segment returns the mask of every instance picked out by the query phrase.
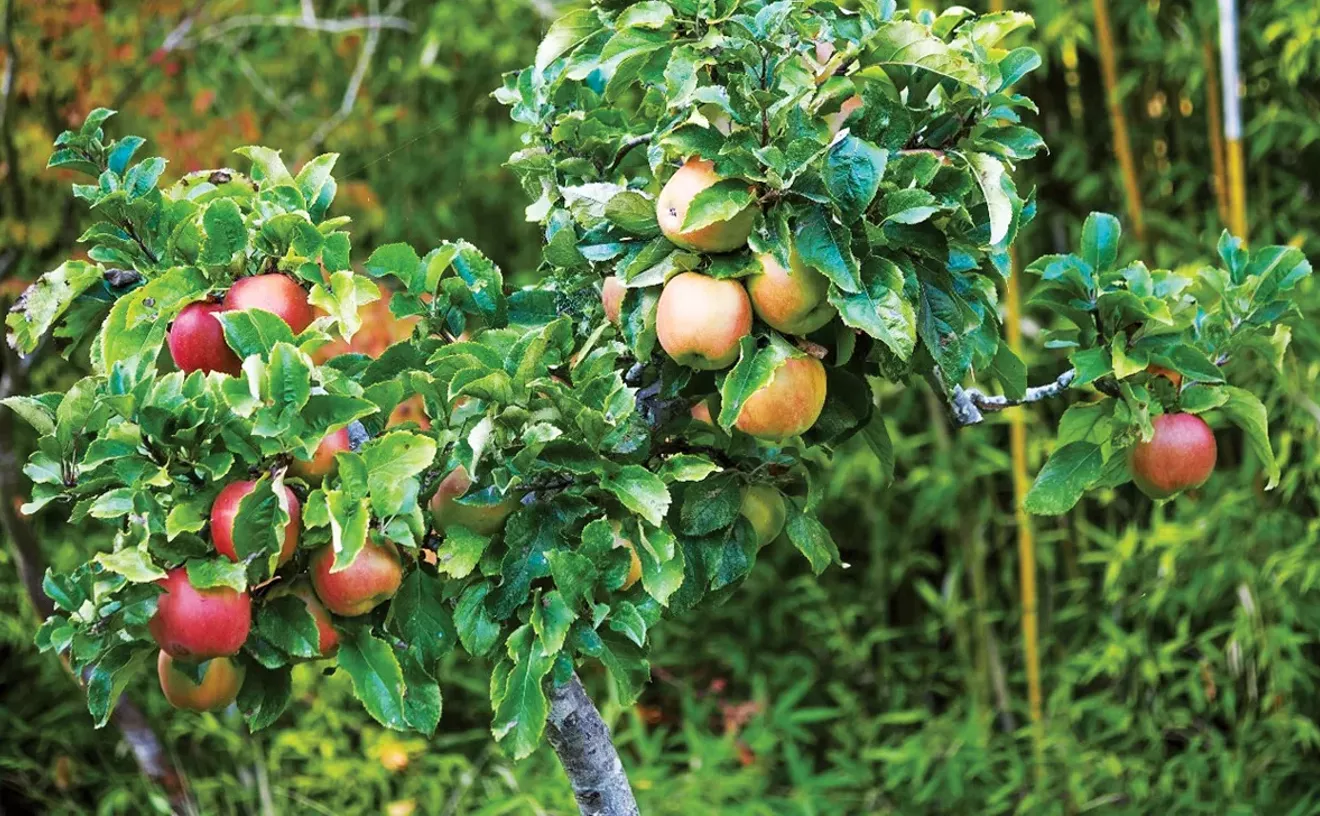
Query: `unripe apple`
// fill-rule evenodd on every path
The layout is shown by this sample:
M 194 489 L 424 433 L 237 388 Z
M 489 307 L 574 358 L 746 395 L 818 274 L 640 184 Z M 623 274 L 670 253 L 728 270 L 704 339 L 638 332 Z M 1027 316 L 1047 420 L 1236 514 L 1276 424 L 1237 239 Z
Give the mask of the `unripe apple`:
M 221 490 L 213 504 L 210 516 L 210 534 L 214 549 L 234 562 L 239 561 L 234 542 L 234 522 L 239 510 L 241 500 L 256 488 L 257 481 L 240 481 L 231 483 Z M 284 487 L 290 517 L 284 531 L 284 537 L 277 564 L 282 565 L 291 558 L 298 544 L 301 525 L 301 509 L 299 499 L 288 487 Z
M 276 315 L 289 325 L 295 335 L 300 333 L 308 327 L 315 317 L 314 311 L 308 301 L 308 293 L 297 282 L 285 275 L 277 273 L 269 273 L 237 279 L 224 298 L 224 307 L 231 310 L 260 309 Z
M 236 654 L 247 639 L 251 625 L 251 602 L 249 594 L 225 586 L 199 590 L 193 587 L 189 581 L 186 568 L 181 566 L 168 571 L 167 576 L 157 582 L 165 591 L 157 599 L 157 610 L 148 623 L 149 630 L 159 646 L 173 657 L 197 661 Z
M 339 637 L 328 611 L 315 594 L 310 582 L 300 579 L 290 583 L 284 583 L 272 590 L 267 597 L 271 599 L 286 596 L 291 596 L 299 598 L 315 621 L 318 629 L 318 646 L 321 656 L 327 658 L 335 655 L 339 647 Z
M 747 279 L 746 289 L 756 315 L 773 328 L 786 334 L 805 335 L 825 326 L 838 312 L 827 300 L 829 280 L 817 271 L 803 263 L 795 249 L 790 254 L 790 268 L 785 269 L 770 252 L 757 257 L 762 271 Z
M 1150 440 L 1138 442 L 1129 452 L 1129 465 L 1135 484 L 1149 497 L 1155 499 L 1168 498 L 1186 489 L 1201 486 L 1212 474 L 1217 459 L 1217 445 L 1212 431 L 1200 417 L 1185 413 L 1156 415 L 1152 420 L 1154 433 Z
M 167 338 L 170 354 L 176 366 L 185 373 L 218 371 L 236 377 L 241 371 L 241 361 L 232 349 L 226 344 L 222 325 L 215 315 L 227 310 L 221 303 L 197 302 L 185 306 L 171 325 Z
M 313 484 L 320 484 L 326 476 L 331 474 L 335 468 L 335 456 L 338 452 L 351 450 L 351 443 L 347 428 L 342 428 L 326 435 L 318 445 L 310 462 L 295 458 L 289 467 L 289 472 Z
M 753 484 L 744 489 L 739 512 L 751 523 L 756 535 L 758 547 L 763 547 L 778 537 L 783 529 L 787 515 L 783 497 L 778 490 L 768 484 Z
M 161 688 L 168 702 L 177 709 L 200 712 L 221 710 L 234 702 L 244 681 L 245 669 L 239 662 L 226 657 L 212 658 L 207 662 L 201 684 L 194 682 L 193 678 L 175 666 L 175 659 L 162 649 L 158 656 L 158 675 Z
M 728 220 L 716 222 L 684 233 L 682 227 L 693 199 L 701 192 L 723 180 L 715 171 L 713 163 L 692 157 L 665 184 L 657 199 L 657 218 L 662 232 L 670 241 L 680 247 L 701 252 L 716 253 L 733 251 L 745 245 L 749 237 L 760 207 L 753 202 Z
M 364 614 L 396 595 L 402 580 L 402 565 L 397 547 L 389 540 L 378 543 L 369 539 L 350 564 L 340 572 L 330 572 L 335 560 L 334 548 L 326 546 L 317 551 L 309 565 L 311 580 L 317 596 L 327 609 L 340 616 L 356 616 Z
M 629 571 L 623 584 L 619 587 L 619 591 L 626 591 L 632 588 L 640 579 L 642 575 L 642 565 L 635 546 L 631 540 L 621 535 L 621 524 L 617 521 L 611 521 L 614 537 L 613 544 L 614 548 L 625 547 L 629 550 L 630 560 Z
M 460 501 L 467 493 L 473 482 L 464 466 L 458 464 L 440 483 L 430 504 L 435 526 L 443 532 L 453 525 L 460 525 L 481 535 L 493 535 L 503 530 L 505 521 L 521 504 L 520 496 L 510 494 L 494 504 L 479 504 Z
M 745 402 L 735 424 L 739 430 L 761 439 L 780 441 L 803 433 L 812 427 L 822 411 L 826 395 L 826 375 L 823 365 L 812 356 L 789 358 L 775 372 L 770 382 L 755 391 Z
M 620 321 L 622 302 L 626 293 L 626 288 L 620 279 L 616 276 L 608 276 L 603 280 L 601 297 L 604 310 L 608 320 L 617 325 Z
M 740 340 L 750 334 L 752 325 L 752 307 L 746 291 L 739 281 L 731 279 L 720 280 L 694 272 L 684 272 L 670 279 L 663 289 L 657 306 L 656 327 L 658 339 L 665 352 L 679 364 L 702 370 L 722 369 L 734 363 L 738 357 Z

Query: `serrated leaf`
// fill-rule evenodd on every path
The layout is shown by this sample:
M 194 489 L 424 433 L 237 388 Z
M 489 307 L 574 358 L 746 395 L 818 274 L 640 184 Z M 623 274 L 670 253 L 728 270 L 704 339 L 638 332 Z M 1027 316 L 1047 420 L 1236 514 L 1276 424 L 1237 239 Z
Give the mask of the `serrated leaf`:
M 384 641 L 374 636 L 365 627 L 348 630 L 341 639 L 338 662 L 351 678 L 355 694 L 369 714 L 382 725 L 398 730 L 406 730 L 408 726 L 404 713 L 404 684 L 402 670 L 392 648 Z
M 1093 442 L 1083 441 L 1073 441 L 1055 450 L 1040 472 L 1024 500 L 1023 506 L 1031 513 L 1041 515 L 1057 515 L 1068 511 L 1074 506 L 1084 493 L 1101 475 L 1105 461 L 1101 447 Z

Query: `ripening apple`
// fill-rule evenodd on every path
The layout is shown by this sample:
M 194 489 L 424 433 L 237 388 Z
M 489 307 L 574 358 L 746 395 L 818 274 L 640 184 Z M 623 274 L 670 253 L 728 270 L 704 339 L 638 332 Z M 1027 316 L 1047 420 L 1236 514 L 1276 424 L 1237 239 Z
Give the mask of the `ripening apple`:
M 735 424 L 739 430 L 761 439 L 779 441 L 804 433 L 814 425 L 823 408 L 826 395 L 826 375 L 823 365 L 812 356 L 789 358 L 775 372 L 770 382 L 755 391 L 745 402 Z
M 750 334 L 752 325 L 752 308 L 747 292 L 738 280 L 730 279 L 721 280 L 693 272 L 684 272 L 670 279 L 663 289 L 657 306 L 656 327 L 658 339 L 665 352 L 679 364 L 702 370 L 717 370 L 731 365 L 738 357 L 740 340 Z
M 235 533 L 234 524 L 242 499 L 253 492 L 257 485 L 257 481 L 237 481 L 229 484 L 219 493 L 212 506 L 210 517 L 210 534 L 214 549 L 234 562 L 240 561 L 234 542 Z M 288 505 L 289 520 L 285 528 L 277 565 L 283 565 L 291 558 L 298 544 L 301 525 L 301 507 L 297 496 L 287 487 L 283 487 Z M 244 531 L 237 531 L 241 536 Z
M 757 257 L 762 271 L 747 278 L 746 287 L 753 309 L 758 317 L 773 328 L 786 334 L 804 335 L 817 330 L 829 322 L 838 311 L 827 300 L 829 279 L 804 263 L 794 249 L 790 254 L 790 266 L 787 270 L 770 252 Z
M 744 488 L 739 512 L 751 523 L 756 535 L 758 547 L 763 547 L 778 537 L 782 531 L 786 520 L 786 509 L 783 498 L 779 491 L 770 485 L 754 484 Z
M 368 540 L 350 564 L 341 571 L 330 572 L 336 558 L 332 546 L 325 546 L 316 552 L 308 566 L 315 594 L 329 611 L 342 616 L 356 616 L 364 614 L 393 597 L 400 587 L 402 579 L 402 566 L 398 549 L 392 542 Z
M 272 590 L 267 597 L 271 599 L 286 596 L 293 596 L 302 601 L 305 607 L 316 623 L 318 631 L 318 648 L 321 656 L 327 658 L 335 655 L 339 647 L 339 637 L 328 611 L 319 599 L 308 581 L 300 579 L 290 583 L 283 583 Z
M 186 305 L 173 322 L 169 330 L 167 341 L 171 357 L 178 368 L 185 373 L 218 371 L 236 377 L 241 371 L 241 361 L 233 350 L 226 344 L 222 325 L 215 315 L 228 310 L 221 303 L 198 302 Z
M 296 459 L 289 465 L 289 472 L 313 484 L 320 484 L 326 476 L 330 475 L 335 470 L 335 456 L 338 452 L 351 450 L 351 441 L 346 427 L 327 434 L 318 445 L 310 461 Z
M 1151 363 L 1146 369 L 1147 373 L 1155 377 L 1164 377 L 1172 384 L 1175 389 L 1180 389 L 1183 378 L 1180 373 L 1159 365 Z
M 616 276 L 608 276 L 603 281 L 601 294 L 603 307 L 608 320 L 617 325 L 620 321 L 622 303 L 626 293 L 626 288 L 620 279 Z
M 690 415 L 695 422 L 713 427 L 717 427 L 714 418 L 714 414 L 718 412 L 712 405 L 715 397 L 706 397 L 693 404 L 690 408 Z
M 245 669 L 239 662 L 226 657 L 216 657 L 207 661 L 201 684 L 197 683 L 186 673 L 177 668 L 173 657 L 163 650 L 158 654 L 158 675 L 161 688 L 168 702 L 177 709 L 200 712 L 221 710 L 234 702 L 244 681 Z
M 453 525 L 460 525 L 482 535 L 493 535 L 502 531 L 507 517 L 522 505 L 519 495 L 509 494 L 498 502 L 481 504 L 461 501 L 472 485 L 472 481 L 465 467 L 458 464 L 440 483 L 430 505 L 436 527 L 443 532 Z
M 229 310 L 260 309 L 276 315 L 289 325 L 295 335 L 300 333 L 308 327 L 315 317 L 314 311 L 308 301 L 308 294 L 302 286 L 286 275 L 275 273 L 268 273 L 237 279 L 224 298 L 224 307 Z
M 825 116 L 825 120 L 828 125 L 831 138 L 839 132 L 852 112 L 862 107 L 864 103 L 860 96 L 852 96 L 844 101 L 837 112 Z
M 632 588 L 642 576 L 642 566 L 640 558 L 632 541 L 621 535 L 621 524 L 617 521 L 610 521 L 614 536 L 613 543 L 614 548 L 626 547 L 629 551 L 630 559 L 629 571 L 623 584 L 619 587 L 619 591 L 626 591 Z
M 197 661 L 236 654 L 246 640 L 251 626 L 251 602 L 249 594 L 226 587 L 196 589 L 190 584 L 185 566 L 168 570 L 166 577 L 157 582 L 165 591 L 158 598 L 156 611 L 148 623 L 149 630 L 159 646 L 173 657 Z
M 415 395 L 410 398 L 401 402 L 393 409 L 386 422 L 386 427 L 392 427 L 410 422 L 414 423 L 422 430 L 430 430 L 431 422 L 425 411 L 425 404 L 421 395 Z
M 1154 433 L 1150 440 L 1138 442 L 1129 452 L 1129 465 L 1135 484 L 1149 497 L 1155 499 L 1168 498 L 1186 489 L 1201 486 L 1214 471 L 1217 455 L 1217 445 L 1212 431 L 1200 417 L 1185 413 L 1156 415 L 1152 420 Z
M 657 199 L 657 218 L 662 232 L 670 241 L 680 247 L 700 252 L 715 253 L 728 252 L 739 249 L 747 243 L 760 207 L 753 202 L 727 220 L 717 222 L 683 233 L 682 228 L 692 201 L 698 194 L 723 180 L 716 172 L 712 162 L 692 157 L 665 184 Z

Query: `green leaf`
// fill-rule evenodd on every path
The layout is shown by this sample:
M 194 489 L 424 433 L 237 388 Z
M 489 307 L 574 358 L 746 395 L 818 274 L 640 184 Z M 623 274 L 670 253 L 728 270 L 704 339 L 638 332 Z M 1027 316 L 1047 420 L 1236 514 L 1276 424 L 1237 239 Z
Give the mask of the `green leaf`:
M 747 182 L 740 179 L 725 179 L 699 192 L 690 202 L 682 225 L 679 229 L 684 233 L 701 229 L 710 225 L 729 221 L 737 216 L 753 203 L 755 199 L 754 194 Z
M 256 618 L 257 630 L 263 638 L 280 650 L 295 657 L 306 658 L 320 658 L 320 637 L 317 622 L 302 599 L 292 595 L 284 595 L 269 599 L 259 607 Z
M 711 474 L 720 471 L 721 467 L 704 455 L 694 454 L 676 454 L 665 459 L 657 472 L 661 479 L 667 483 L 678 482 L 699 482 Z
M 204 236 L 198 261 L 205 266 L 227 266 L 233 260 L 234 256 L 244 252 L 248 246 L 249 232 L 242 214 L 237 205 L 232 199 L 220 198 L 211 202 L 202 213 L 202 227 Z
M 446 529 L 444 542 L 436 552 L 437 560 L 437 569 L 453 578 L 460 579 L 467 577 L 476 567 L 490 542 L 490 537 L 478 534 L 461 525 L 451 525 Z
M 248 664 L 245 670 L 245 675 L 236 702 L 252 731 L 258 731 L 272 725 L 285 711 L 292 696 L 291 670 L 287 667 L 269 669 L 258 664 Z
M 414 569 L 406 576 L 391 603 L 391 626 L 428 665 L 453 650 L 458 634 L 453 619 L 444 603 L 444 585 L 440 579 L 420 569 Z
M 368 274 L 374 277 L 393 276 L 400 280 L 411 294 L 419 294 L 426 290 L 426 278 L 421 259 L 410 245 L 402 243 L 383 245 L 376 249 L 367 260 L 364 267 Z
M 28 289 L 6 317 L 6 325 L 10 328 L 10 344 L 22 353 L 32 353 L 40 340 L 65 313 L 78 297 L 102 280 L 103 270 L 99 266 L 80 261 L 69 261 L 44 274 Z
M 254 354 L 264 357 L 279 343 L 294 345 L 295 339 L 289 326 L 281 317 L 261 309 L 219 311 L 215 315 L 222 325 L 227 343 L 242 359 Z
M 262 186 L 268 188 L 280 185 L 293 185 L 293 178 L 287 169 L 280 155 L 280 151 L 260 146 L 246 146 L 238 148 L 234 152 L 247 158 L 253 163 L 253 177 L 265 182 Z
M 219 587 L 227 587 L 243 593 L 248 587 L 246 571 L 243 564 L 231 562 L 226 558 L 209 558 L 205 559 L 190 559 L 187 563 L 187 572 L 190 584 L 198 590 Z
M 660 477 L 638 465 L 626 465 L 602 479 L 601 486 L 610 492 L 627 508 L 656 526 L 660 525 L 669 507 L 671 499 L 668 489 Z
M 497 741 L 515 759 L 521 759 L 531 754 L 540 742 L 548 713 L 548 703 L 541 683 L 554 665 L 554 656 L 545 649 L 530 625 L 525 625 L 511 633 L 506 643 L 507 654 L 514 662 L 512 670 L 498 684 L 492 680 L 492 704 L 494 708 L 492 731 Z
M 616 195 L 610 199 L 605 208 L 604 215 L 610 222 L 632 234 L 649 238 L 659 234 L 660 230 L 657 220 L 654 200 L 638 192 L 629 190 Z
M 880 25 L 867 40 L 868 57 L 864 60 L 867 65 L 919 68 L 983 90 L 984 82 L 980 73 L 971 62 L 932 34 L 926 26 L 910 21 L 890 21 Z
M 1121 226 L 1117 218 L 1107 213 L 1093 212 L 1084 221 L 1081 250 L 1081 257 L 1097 273 L 1107 272 L 1113 268 L 1117 260 L 1119 242 L 1121 235 Z
M 382 517 L 396 514 L 402 511 L 406 497 L 415 494 L 417 487 L 414 477 L 430 467 L 436 456 L 437 448 L 435 440 L 425 435 L 404 431 L 396 431 L 368 442 L 361 450 L 360 454 L 367 468 L 368 490 L 371 496 L 372 506 L 377 515 Z
M 546 555 L 551 575 L 566 604 L 573 609 L 580 608 L 583 602 L 589 600 L 598 575 L 597 570 L 591 559 L 580 553 L 568 550 L 557 549 L 548 551 Z M 592 529 L 592 525 L 600 525 L 600 531 L 612 539 L 612 534 L 607 521 L 600 519 L 588 524 L 588 529 Z M 587 537 L 588 533 L 584 531 L 583 538 Z
M 847 228 L 835 221 L 824 207 L 817 206 L 810 209 L 799 219 L 795 229 L 793 243 L 803 263 L 825 275 L 841 290 L 851 293 L 863 292 L 863 284 L 857 259 L 851 249 L 851 235 Z
M 533 605 L 530 622 L 538 637 L 551 655 L 556 654 L 562 649 L 572 623 L 577 616 L 559 591 L 551 591 L 538 599 Z
M 52 406 L 50 396 L 58 400 L 60 395 L 46 395 L 44 397 L 14 396 L 0 399 L 0 404 L 9 408 L 36 430 L 39 435 L 47 435 L 55 433 L 55 408 Z
M 108 571 L 121 575 L 133 583 L 147 583 L 156 581 L 166 577 L 165 571 L 153 563 L 146 550 L 135 548 L 126 548 L 113 553 L 99 553 L 92 559 Z
M 489 583 L 482 582 L 468 587 L 459 598 L 453 616 L 459 639 L 466 651 L 474 657 L 486 654 L 497 643 L 500 632 L 499 624 L 494 620 L 486 606 L 485 601 L 491 590 Z
M 889 259 L 872 257 L 862 269 L 862 285 L 857 293 L 848 293 L 832 286 L 828 295 L 829 302 L 836 307 L 844 324 L 850 327 L 860 329 L 870 336 L 881 341 L 901 360 L 907 360 L 915 348 L 917 336 L 916 315 L 912 306 L 902 295 L 904 282 L 901 270 Z
M 1268 478 L 1266 489 L 1271 490 L 1276 486 L 1280 477 L 1280 468 L 1274 456 L 1268 430 L 1268 414 L 1264 405 L 1252 392 L 1236 387 L 1224 386 L 1220 389 L 1227 395 L 1227 400 L 1219 407 L 1246 435 L 1249 447 L 1265 467 Z
M 422 663 L 412 652 L 398 652 L 405 683 L 404 714 L 409 726 L 426 736 L 431 736 L 438 726 L 443 706 L 442 694 L 439 685 Z
M 987 154 L 974 152 L 967 155 L 969 165 L 984 197 L 988 209 L 991 229 L 990 244 L 998 244 L 1007 237 L 1015 217 L 1016 201 L 1016 191 L 1011 177 L 1000 160 Z
M 363 627 L 348 630 L 341 639 L 337 662 L 351 677 L 355 694 L 369 714 L 381 724 L 397 730 L 406 730 L 408 724 L 404 714 L 404 684 L 402 670 L 392 648 L 384 641 L 372 635 L 368 629 Z
M 101 728 L 106 724 L 121 693 L 134 674 L 146 661 L 148 654 L 154 652 L 137 645 L 120 644 L 113 646 L 88 668 L 86 673 L 88 706 L 96 728 Z
M 534 63 L 536 71 L 543 71 L 558 58 L 572 49 L 601 27 L 595 9 L 576 9 L 568 12 L 552 23 L 538 47 Z
M 1101 475 L 1105 460 L 1100 446 L 1092 442 L 1073 441 L 1055 450 L 1040 472 L 1024 500 L 1024 506 L 1029 512 L 1040 515 L 1058 515 L 1070 510 L 1086 491 Z
M 869 142 L 851 135 L 839 141 L 830 148 L 825 164 L 823 178 L 826 188 L 846 219 L 851 220 L 863 214 L 877 195 L 887 162 L 888 152 Z
M 740 415 L 747 400 L 757 391 L 770 383 L 779 367 L 792 356 L 799 354 L 784 342 L 774 342 L 757 350 L 755 337 L 744 337 L 740 344 L 740 359 L 726 376 L 721 387 L 721 410 L 717 421 L 719 425 L 727 431 L 731 430 Z
M 839 551 L 829 532 L 821 522 L 813 516 L 802 511 L 794 501 L 786 500 L 784 504 L 787 512 L 785 531 L 790 541 L 807 559 L 814 574 L 819 575 L 831 564 L 840 562 Z
M 1000 384 L 1006 397 L 1013 400 L 1021 399 L 1025 395 L 1027 386 L 1027 369 L 1025 365 L 1006 342 L 1001 340 L 991 367 L 990 372 Z

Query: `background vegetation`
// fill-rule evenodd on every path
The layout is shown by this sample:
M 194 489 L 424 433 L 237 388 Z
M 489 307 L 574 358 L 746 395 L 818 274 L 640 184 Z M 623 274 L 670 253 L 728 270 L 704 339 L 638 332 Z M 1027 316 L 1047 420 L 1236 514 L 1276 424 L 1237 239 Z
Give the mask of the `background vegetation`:
M 646 814 L 1320 812 L 1320 705 L 1317 633 L 1320 629 L 1320 330 L 1311 319 L 1293 327 L 1294 359 L 1280 376 L 1262 359 L 1235 361 L 1234 380 L 1266 400 L 1284 481 L 1268 494 L 1236 430 L 1219 434 L 1220 468 L 1203 491 L 1159 507 L 1127 486 L 1035 528 L 1043 696 L 1041 725 L 1033 728 L 1022 655 L 1020 587 L 1007 413 L 968 430 L 952 430 L 937 399 L 919 388 L 877 394 L 895 443 L 894 481 L 864 446 L 835 462 L 830 526 L 851 568 L 811 578 L 795 553 L 769 551 L 734 602 L 658 631 L 653 685 L 636 709 L 605 703 Z M 291 146 L 295 163 L 327 148 L 343 153 L 339 209 L 356 219 L 359 245 L 467 237 L 515 275 L 530 273 L 539 236 L 520 219 L 525 197 L 501 163 L 517 144 L 516 128 L 488 95 L 504 72 L 528 62 L 554 8 L 548 1 L 380 2 L 0 0 L 7 26 L 0 47 L 8 89 L 0 126 L 0 300 L 11 298 L 58 256 L 73 254 L 82 218 L 61 173 L 44 171 L 50 141 L 100 103 L 121 109 L 120 129 L 148 136 L 177 173 L 229 163 L 229 150 L 253 142 Z M 271 731 L 248 737 L 236 719 L 171 712 L 146 678 L 130 690 L 185 772 L 205 812 L 527 814 L 572 812 L 567 785 L 547 749 L 514 766 L 491 747 L 484 668 L 456 662 L 447 671 L 442 735 L 428 744 L 382 730 L 352 703 L 343 677 L 316 680 Z M 1211 133 L 1217 28 L 1210 3 L 1111 0 L 1122 106 L 1130 136 L 1148 261 L 1168 267 L 1208 260 L 1226 216 Z M 31 644 L 36 624 L 6 547 L 0 561 L 0 807 L 18 812 L 137 812 L 165 801 L 145 786 L 113 729 L 93 731 L 75 683 Z M 1320 13 L 1298 2 L 1246 3 L 1241 32 L 1251 242 L 1296 242 L 1312 257 L 1320 244 L 1315 168 L 1320 166 Z M 1091 5 L 1040 0 L 1014 6 L 1033 13 L 1046 68 L 1028 83 L 1051 154 L 1028 164 L 1041 214 L 1020 239 L 1019 258 L 1071 249 L 1090 209 L 1135 213 L 1114 153 Z M 90 544 L 85 532 L 42 518 L 39 537 L 50 562 L 70 566 Z M 1023 326 L 1035 382 L 1055 376 L 1067 363 L 1031 341 L 1040 328 L 1028 307 Z M 72 375 L 66 362 L 50 358 L 30 372 L 37 390 L 52 390 Z M 27 441 L 0 415 L 0 449 L 23 460 Z M 1055 423 L 1064 405 L 1044 403 L 1029 409 L 1025 425 Z M 1042 439 L 1027 444 L 1026 468 L 1034 474 L 1047 453 Z M 1300 295 L 1307 315 L 1316 315 L 1320 297 L 1310 282 Z M 391 27 L 372 30 L 362 21 L 382 17 Z

